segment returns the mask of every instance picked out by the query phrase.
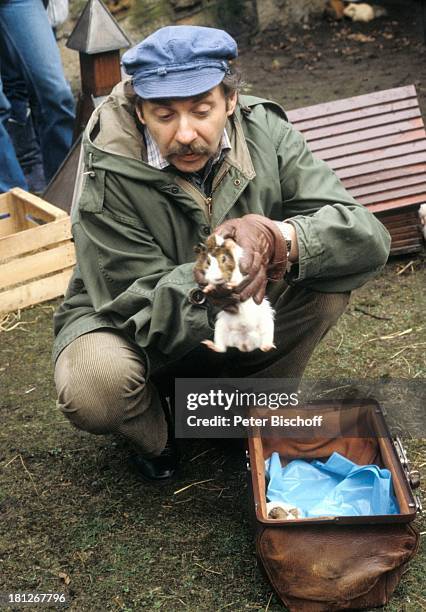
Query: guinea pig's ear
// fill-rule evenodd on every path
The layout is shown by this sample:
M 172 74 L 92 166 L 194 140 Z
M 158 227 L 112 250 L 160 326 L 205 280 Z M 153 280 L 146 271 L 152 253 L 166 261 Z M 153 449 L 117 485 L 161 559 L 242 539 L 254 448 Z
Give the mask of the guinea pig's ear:
M 194 252 L 198 254 L 207 252 L 207 248 L 205 244 L 203 243 L 199 243 L 199 244 L 193 247 Z

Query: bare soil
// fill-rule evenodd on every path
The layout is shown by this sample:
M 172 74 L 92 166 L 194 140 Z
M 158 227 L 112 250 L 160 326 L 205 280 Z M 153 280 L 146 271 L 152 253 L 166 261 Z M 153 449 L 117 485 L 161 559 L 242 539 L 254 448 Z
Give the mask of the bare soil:
M 389 15 L 374 20 L 369 23 L 355 23 L 347 19 L 337 21 L 324 18 L 294 29 L 273 28 L 246 41 L 240 55 L 240 64 L 246 79 L 250 93 L 279 101 L 287 110 L 336 99 L 354 96 L 403 85 L 415 84 L 423 113 L 426 113 L 426 46 L 423 39 L 421 4 L 410 0 L 390 0 L 382 3 Z

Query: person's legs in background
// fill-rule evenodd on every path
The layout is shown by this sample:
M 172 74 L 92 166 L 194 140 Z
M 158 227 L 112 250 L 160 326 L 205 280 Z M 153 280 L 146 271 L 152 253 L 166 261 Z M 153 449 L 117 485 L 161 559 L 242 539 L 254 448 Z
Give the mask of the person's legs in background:
M 1 67 L 1 75 L 3 82 L 3 90 L 11 106 L 9 119 L 6 126 L 13 143 L 16 155 L 27 181 L 29 190 L 35 193 L 40 193 L 46 188 L 46 181 L 44 175 L 43 162 L 40 147 L 34 126 L 28 91 L 24 78 L 20 71 L 19 66 L 15 66 L 7 55 L 7 48 L 3 48 L 0 41 L 0 48 L 3 61 Z
M 43 4 L 41 0 L 9 0 L 5 3 L 0 1 L 0 36 L 14 64 L 19 66 L 23 73 L 30 97 L 36 99 L 38 115 L 36 121 L 42 154 L 46 181 L 50 180 L 69 151 L 72 141 L 74 118 L 74 100 L 69 86 L 64 76 L 59 50 Z
M 10 114 L 10 105 L 3 92 L 2 86 L 1 75 L 0 76 L 0 193 L 6 192 L 15 187 L 20 187 L 27 190 L 27 184 L 23 173 L 15 153 L 14 147 L 6 127 Z

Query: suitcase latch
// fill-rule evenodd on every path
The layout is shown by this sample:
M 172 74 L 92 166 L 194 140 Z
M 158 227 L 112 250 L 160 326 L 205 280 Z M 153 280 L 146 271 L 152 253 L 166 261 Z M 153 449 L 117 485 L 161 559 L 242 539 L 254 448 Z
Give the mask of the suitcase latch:
M 251 472 L 250 457 L 249 452 L 246 448 L 245 452 L 246 460 L 246 468 L 247 472 Z

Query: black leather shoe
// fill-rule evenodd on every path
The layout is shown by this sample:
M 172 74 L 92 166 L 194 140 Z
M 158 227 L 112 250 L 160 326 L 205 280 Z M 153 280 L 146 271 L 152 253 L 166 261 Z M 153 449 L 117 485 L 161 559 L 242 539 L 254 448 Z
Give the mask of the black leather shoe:
M 165 448 L 159 456 L 153 457 L 147 457 L 142 455 L 136 454 L 133 455 L 130 460 L 133 466 L 141 477 L 151 482 L 165 482 L 173 476 L 176 470 L 178 463 L 178 453 L 175 441 L 170 438 L 167 443 Z

